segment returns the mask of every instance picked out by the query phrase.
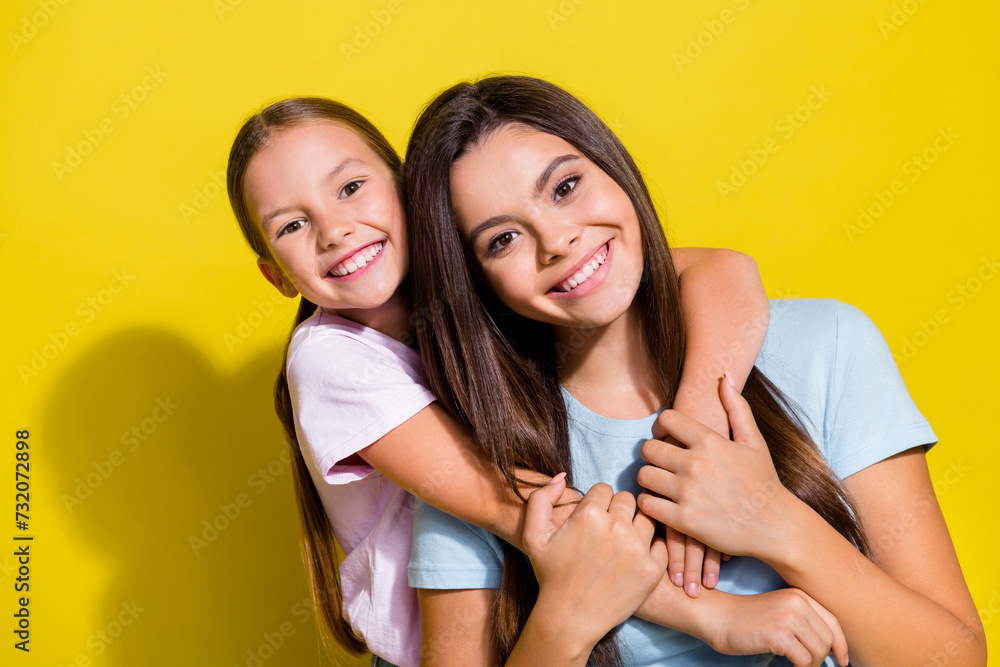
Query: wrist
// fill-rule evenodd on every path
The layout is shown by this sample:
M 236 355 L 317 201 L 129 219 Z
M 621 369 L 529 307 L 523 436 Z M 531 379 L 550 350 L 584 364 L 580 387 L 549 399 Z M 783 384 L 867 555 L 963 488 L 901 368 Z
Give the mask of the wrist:
M 706 589 L 696 598 L 690 598 L 682 590 L 665 579 L 634 615 L 638 618 L 691 635 L 713 646 L 714 637 L 713 633 L 717 625 L 717 616 L 723 608 L 724 599 L 730 595 L 713 589 Z
M 548 595 L 543 587 L 530 614 L 518 643 L 519 647 L 526 640 L 525 646 L 545 647 L 542 651 L 534 648 L 530 654 L 540 663 L 558 665 L 585 665 L 594 647 L 604 633 L 591 630 L 580 622 L 580 614 L 575 610 L 560 596 Z M 537 660 L 544 656 L 545 660 Z
M 698 391 L 682 380 L 673 404 L 673 409 L 701 423 L 729 439 L 729 425 L 728 418 L 719 398 L 717 388 L 717 382 L 708 383 L 713 387 L 711 391 Z
M 773 533 L 773 539 L 769 541 L 767 552 L 757 556 L 772 567 L 788 581 L 787 573 L 798 572 L 814 544 L 811 537 L 813 533 L 816 520 L 828 527 L 825 521 L 808 505 L 781 484 L 779 494 L 779 523 L 781 528 Z

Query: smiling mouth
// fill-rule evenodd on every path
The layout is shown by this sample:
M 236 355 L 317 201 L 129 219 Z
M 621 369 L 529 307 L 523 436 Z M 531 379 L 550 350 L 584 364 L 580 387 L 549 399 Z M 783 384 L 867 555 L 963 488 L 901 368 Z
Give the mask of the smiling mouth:
M 328 274 L 334 277 L 342 277 L 350 275 L 363 268 L 372 261 L 382 250 L 384 246 L 384 241 L 381 241 L 360 250 L 350 257 L 339 263 L 329 270 Z
M 609 252 L 608 244 L 606 243 L 586 262 L 569 278 L 562 283 L 553 288 L 554 291 L 561 292 L 570 292 L 591 278 L 606 260 Z

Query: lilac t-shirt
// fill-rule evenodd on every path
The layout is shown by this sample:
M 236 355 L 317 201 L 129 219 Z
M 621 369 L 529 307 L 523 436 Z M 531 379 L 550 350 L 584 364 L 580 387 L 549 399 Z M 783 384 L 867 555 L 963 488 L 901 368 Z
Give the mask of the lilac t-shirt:
M 288 353 L 287 373 L 299 445 L 340 547 L 346 555 L 340 569 L 344 616 L 373 653 L 402 667 L 419 666 L 420 646 L 419 610 L 415 591 L 407 585 L 407 565 L 411 551 L 414 498 L 368 465 L 339 465 L 340 461 L 365 448 L 436 400 L 423 383 L 419 353 L 383 333 L 320 310 L 294 330 Z

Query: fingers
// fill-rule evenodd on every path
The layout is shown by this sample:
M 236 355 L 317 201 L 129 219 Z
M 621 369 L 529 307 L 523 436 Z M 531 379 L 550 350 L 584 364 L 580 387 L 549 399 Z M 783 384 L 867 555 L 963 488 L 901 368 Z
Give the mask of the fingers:
M 653 541 L 656 528 L 656 522 L 647 515 L 640 511 L 636 511 L 632 520 L 632 525 L 640 539 L 650 545 Z
M 668 525 L 665 531 L 665 544 L 668 554 L 668 572 L 672 583 L 678 587 L 682 587 L 684 583 L 685 553 L 686 541 L 686 536 Z
M 807 594 L 803 593 L 810 604 L 822 620 L 833 635 L 832 639 L 830 643 L 834 657 L 838 664 L 845 666 L 849 663 L 848 647 L 845 634 L 837 618 L 822 605 L 813 599 Z
M 706 548 L 704 544 L 689 536 L 686 536 L 686 540 L 684 570 L 684 590 L 689 597 L 696 598 L 700 593 L 701 588 L 700 583 Z
M 609 511 L 609 506 L 614 495 L 614 491 L 610 485 L 603 483 L 597 483 L 588 490 L 579 504 L 578 511 L 589 505 L 595 505 L 605 512 Z
M 626 491 L 619 491 L 613 495 L 608 507 L 608 513 L 619 518 L 632 522 L 636 511 L 636 501 L 634 496 L 630 493 Z
M 555 528 L 552 521 L 553 506 L 559 499 L 565 488 L 565 472 L 554 476 L 548 484 L 533 491 L 528 498 L 524 524 L 522 532 L 522 542 L 529 553 L 547 543 L 549 536 Z
M 644 513 L 667 526 L 675 525 L 681 527 L 678 506 L 668 498 L 664 498 L 648 492 L 641 492 L 637 498 L 637 505 Z
M 669 580 L 676 586 L 683 587 L 687 595 L 693 598 L 699 596 L 702 582 L 706 588 L 713 588 L 717 583 L 720 569 L 721 555 L 717 550 L 708 547 L 696 539 L 686 535 L 669 526 L 666 526 L 665 547 L 668 553 L 668 570 Z
M 647 440 L 643 445 L 641 451 L 642 457 L 646 462 L 662 469 L 671 470 L 675 470 L 677 465 L 682 460 L 684 449 L 663 440 Z
M 720 393 L 724 407 L 727 411 L 733 435 L 734 442 L 755 446 L 759 445 L 763 440 L 760 434 L 748 403 L 737 390 L 727 370 L 724 376 Z
M 808 619 L 810 627 L 800 630 L 796 635 L 802 647 L 810 654 L 808 660 L 803 661 L 803 664 L 820 666 L 829 654 L 830 650 L 830 641 L 832 641 L 832 632 L 819 618 L 817 614 Z
M 705 558 L 703 568 L 703 583 L 706 588 L 714 588 L 718 582 L 721 566 L 722 554 L 718 551 L 709 547 L 705 554 Z
M 668 557 L 666 544 L 664 538 L 660 536 L 654 536 L 650 549 L 650 556 L 657 565 L 661 572 L 666 572 L 668 564 Z
M 640 499 L 643 494 L 652 497 L 657 496 L 663 499 L 679 500 L 681 497 L 680 478 L 673 472 L 654 465 L 645 465 L 637 472 L 637 481 L 641 487 L 652 493 L 640 492 Z M 662 516 L 650 514 L 655 518 L 668 525 L 673 525 L 664 520 Z M 674 557 L 674 551 L 670 550 L 671 556 Z M 680 553 L 675 556 L 680 559 Z M 645 511 L 645 507 L 638 505 Z
M 848 660 L 846 639 L 838 621 L 830 612 L 804 592 L 796 589 L 793 591 L 802 599 L 808 603 L 802 617 L 803 622 L 794 629 L 795 640 L 786 655 L 795 665 L 821 665 L 831 651 L 839 664 L 846 665 Z
M 714 430 L 675 410 L 668 409 L 660 413 L 655 423 L 654 433 L 672 436 L 689 448 L 696 446 L 704 437 L 721 437 Z M 645 447 L 643 454 L 645 459 Z

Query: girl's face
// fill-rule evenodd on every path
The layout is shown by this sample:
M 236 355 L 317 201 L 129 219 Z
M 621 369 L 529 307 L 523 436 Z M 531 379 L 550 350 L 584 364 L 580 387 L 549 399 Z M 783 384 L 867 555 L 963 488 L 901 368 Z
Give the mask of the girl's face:
M 262 272 L 286 297 L 299 293 L 317 305 L 351 317 L 353 311 L 369 310 L 386 304 L 396 292 L 407 271 L 406 229 L 400 195 L 391 170 L 354 131 L 336 124 L 323 122 L 277 130 L 264 148 L 251 160 L 245 175 L 246 200 L 271 249 L 275 261 L 257 260 Z
M 470 246 L 489 285 L 506 305 L 524 317 L 562 327 L 585 328 L 608 325 L 625 313 L 633 301 L 643 270 L 643 251 L 639 221 L 631 200 L 615 181 L 562 138 L 513 123 L 503 127 L 458 159 L 451 168 L 451 199 L 461 233 Z

